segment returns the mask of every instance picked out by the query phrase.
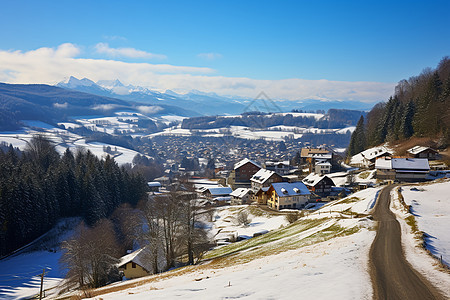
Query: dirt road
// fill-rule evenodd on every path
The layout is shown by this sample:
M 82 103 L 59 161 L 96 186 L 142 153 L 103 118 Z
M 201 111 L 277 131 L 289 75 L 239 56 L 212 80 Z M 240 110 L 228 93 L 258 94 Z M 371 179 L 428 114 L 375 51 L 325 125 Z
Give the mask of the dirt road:
M 391 185 L 383 189 L 377 201 L 373 215 L 378 224 L 377 234 L 370 251 L 370 270 L 372 282 L 374 289 L 374 299 L 406 299 L 411 300 L 415 299 L 419 300 L 430 299 L 444 299 L 440 292 L 432 285 L 407 262 L 404 255 L 401 243 L 401 232 L 399 223 L 389 208 L 390 200 L 390 191 L 395 187 Z

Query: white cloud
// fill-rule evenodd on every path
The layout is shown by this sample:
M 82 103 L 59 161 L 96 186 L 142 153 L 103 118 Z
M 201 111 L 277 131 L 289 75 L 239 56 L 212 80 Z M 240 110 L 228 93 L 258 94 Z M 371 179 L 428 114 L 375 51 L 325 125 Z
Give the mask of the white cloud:
M 199 53 L 201 54 L 196 55 L 200 58 L 208 60 L 213 60 L 218 59 L 224 57 L 219 53 Z
M 159 59 L 165 59 L 168 57 L 167 56 L 159 54 L 155 54 L 140 50 L 139 50 L 132 48 L 112 48 L 106 43 L 98 43 L 95 47 L 97 53 L 102 54 L 104 54 L 111 57 L 121 57 L 136 58 Z
M 53 106 L 56 108 L 67 109 L 68 107 L 68 103 L 66 102 L 62 103 L 53 103 Z
M 91 107 L 95 110 L 105 111 L 109 111 L 114 109 L 119 106 L 115 104 L 101 104 L 97 105 L 93 107 Z
M 12 83 L 41 83 L 54 84 L 70 76 L 74 76 L 78 78 L 88 78 L 94 81 L 118 79 L 123 83 L 137 85 L 162 91 L 169 89 L 182 93 L 195 89 L 205 92 L 213 92 L 224 95 L 233 95 L 253 98 L 263 90 L 271 99 L 301 100 L 305 99 L 330 100 L 350 100 L 368 102 L 377 102 L 387 99 L 393 92 L 395 83 L 365 82 L 355 82 L 320 80 L 289 79 L 277 80 L 261 80 L 239 77 L 226 77 L 214 75 L 214 69 L 164 64 L 130 63 L 115 60 L 93 59 L 76 57 L 82 52 L 80 48 L 72 44 L 63 44 L 56 48 L 42 48 L 25 52 L 0 50 L 0 81 Z
M 146 114 L 154 114 L 162 110 L 164 108 L 157 106 L 138 106 L 137 108 L 141 113 Z

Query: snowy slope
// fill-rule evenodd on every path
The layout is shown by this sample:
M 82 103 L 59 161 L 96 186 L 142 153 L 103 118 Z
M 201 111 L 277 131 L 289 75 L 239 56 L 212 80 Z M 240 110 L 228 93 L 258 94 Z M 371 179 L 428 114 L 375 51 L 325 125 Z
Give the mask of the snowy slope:
M 416 186 L 406 186 L 402 188 L 402 194 L 407 205 L 411 205 L 410 211 L 415 217 L 417 221 L 419 229 L 427 234 L 426 243 L 427 241 L 427 248 L 431 253 L 437 257 L 442 257 L 444 263 L 450 266 L 450 236 L 449 232 L 450 226 L 450 180 L 445 182 Z

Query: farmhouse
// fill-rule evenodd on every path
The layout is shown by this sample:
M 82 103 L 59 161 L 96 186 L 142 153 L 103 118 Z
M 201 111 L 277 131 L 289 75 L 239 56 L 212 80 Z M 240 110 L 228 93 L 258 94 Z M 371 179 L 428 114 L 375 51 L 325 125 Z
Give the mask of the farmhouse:
M 288 183 L 286 182 L 281 182 L 279 183 L 273 183 L 270 187 L 268 191 L 269 198 L 267 203 L 271 208 L 279 210 L 282 209 L 290 209 L 288 208 L 298 209 L 303 208 L 309 200 L 311 194 L 307 187 L 301 182 Z
M 430 169 L 428 159 L 422 158 L 378 158 L 375 163 L 376 173 L 376 179 L 388 180 L 411 181 L 423 181 L 428 173 Z

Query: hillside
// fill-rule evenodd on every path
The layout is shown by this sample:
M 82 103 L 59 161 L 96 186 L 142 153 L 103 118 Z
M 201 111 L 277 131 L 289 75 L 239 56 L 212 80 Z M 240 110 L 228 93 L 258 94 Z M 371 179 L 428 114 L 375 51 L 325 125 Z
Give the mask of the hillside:
M 0 83 L 0 130 L 11 130 L 18 129 L 21 125 L 21 120 L 36 120 L 52 124 L 65 120 L 70 116 L 89 115 L 109 115 L 115 111 L 124 110 L 139 112 L 152 115 L 157 114 L 177 114 L 183 116 L 194 116 L 199 114 L 188 110 L 168 105 L 144 105 L 133 102 L 75 91 L 47 85 L 35 84 L 26 85 L 22 84 L 10 84 Z
M 348 152 L 350 156 L 360 152 L 366 148 L 388 142 L 392 142 L 400 140 L 406 140 L 412 137 L 419 138 L 430 138 L 436 141 L 436 148 L 445 149 L 450 143 L 450 57 L 444 57 L 435 69 L 427 68 L 421 74 L 399 82 L 395 89 L 395 93 L 387 102 L 379 103 L 369 112 L 366 119 L 361 119 L 352 137 Z

